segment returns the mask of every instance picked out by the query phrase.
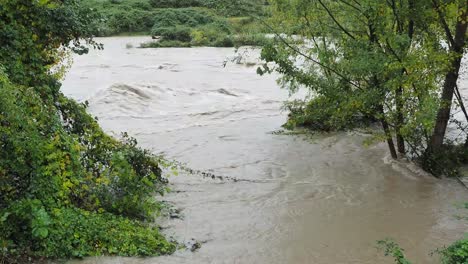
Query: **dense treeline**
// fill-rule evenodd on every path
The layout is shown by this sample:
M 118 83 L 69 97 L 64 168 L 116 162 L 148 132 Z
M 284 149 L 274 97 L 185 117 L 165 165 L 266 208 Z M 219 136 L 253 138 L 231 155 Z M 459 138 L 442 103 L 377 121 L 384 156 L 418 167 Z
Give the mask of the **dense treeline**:
M 267 29 L 251 16 L 263 16 L 267 9 L 264 1 L 252 1 L 202 0 L 106 0 L 102 1 L 94 0 L 84 0 L 86 8 L 93 9 L 99 14 L 101 19 L 97 20 L 93 33 L 97 36 L 106 36 L 122 34 L 144 34 L 162 37 L 160 41 L 147 44 L 142 47 L 209 46 L 228 47 L 244 45 L 264 45 L 269 41 L 265 36 Z
M 0 2 L 0 227 L 0 263 L 22 262 L 24 257 L 79 257 L 104 254 L 135 255 L 158 255 L 174 252 L 175 245 L 167 241 L 150 223 L 161 204 L 154 199 L 155 193 L 164 193 L 165 187 L 158 161 L 146 151 L 139 149 L 133 139 L 126 137 L 119 141 L 105 134 L 94 119 L 86 113 L 86 106 L 67 98 L 61 92 L 58 77 L 61 73 L 59 65 L 68 52 L 86 53 L 89 46 L 103 48 L 90 38 L 94 29 L 89 23 L 94 15 L 83 9 L 76 0 L 43 0 L 39 1 L 19 0 L 1 1 Z
M 404 157 L 412 159 L 420 163 L 424 169 L 438 176 L 452 176 L 458 174 L 457 168 L 468 162 L 468 134 L 466 130 L 468 118 L 457 83 L 460 73 L 462 59 L 466 51 L 468 19 L 468 0 L 425 0 L 385 1 L 363 0 L 349 1 L 315 0 L 272 0 L 275 25 L 271 27 L 286 36 L 301 35 L 308 40 L 306 45 L 294 45 L 285 37 L 281 37 L 282 42 L 266 46 L 262 52 L 262 58 L 275 64 L 266 64 L 258 70 L 260 74 L 276 71 L 282 74 L 281 84 L 293 92 L 302 87 L 309 89 L 311 96 L 305 100 L 289 102 L 286 106 L 291 112 L 287 127 L 305 126 L 318 131 L 344 130 L 375 123 L 380 125 L 381 129 L 375 138 L 387 142 L 392 158 Z M 442 251 L 443 263 L 468 263 L 468 240 L 464 239 Z M 398 263 L 408 263 L 398 247 L 388 242 L 389 254 L 393 254 Z M 453 109 L 460 111 L 465 116 L 461 119 L 453 118 Z M 454 137 L 447 137 L 447 129 L 450 125 L 456 133 Z

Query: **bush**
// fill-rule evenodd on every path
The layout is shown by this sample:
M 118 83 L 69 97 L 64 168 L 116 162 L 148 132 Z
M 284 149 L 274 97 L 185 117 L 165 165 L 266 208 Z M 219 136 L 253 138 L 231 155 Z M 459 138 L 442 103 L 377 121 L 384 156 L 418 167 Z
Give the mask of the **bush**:
M 203 2 L 205 7 L 211 8 L 217 10 L 218 13 L 224 16 L 235 17 L 235 16 L 258 15 L 263 15 L 265 12 L 264 7 L 265 1 L 261 0 L 252 0 L 248 1 L 242 0 L 206 0 Z
M 223 36 L 218 38 L 212 42 L 212 46 L 217 47 L 234 47 L 235 45 L 235 44 L 232 38 L 228 36 Z
M 387 239 L 388 240 L 382 240 L 377 242 L 378 245 L 380 249 L 384 251 L 385 256 L 389 256 L 393 257 L 396 264 L 411 264 L 411 262 L 405 257 L 404 252 L 404 251 L 398 244 L 391 240 Z
M 346 102 L 346 97 L 340 97 L 343 99 L 331 100 L 325 97 L 319 96 L 306 103 L 299 101 L 294 101 L 287 104 L 286 107 L 289 111 L 288 122 L 283 126 L 288 129 L 292 129 L 296 127 L 305 127 L 317 131 L 323 131 L 327 132 L 334 131 L 339 131 L 352 129 L 361 126 L 365 126 L 375 122 L 375 120 L 357 111 L 341 111 L 337 113 L 336 109 L 344 109 L 350 102 Z
M 132 8 L 143 10 L 147 11 L 151 9 L 152 7 L 149 1 L 147 0 L 132 0 L 134 1 L 129 1 L 128 5 Z M 119 0 L 122 2 L 123 2 L 123 0 Z
M 12 248 L 27 248 L 33 251 L 35 256 L 41 256 L 59 258 L 63 258 L 119 254 L 123 256 L 150 256 L 172 253 L 175 249 L 175 245 L 166 241 L 155 227 L 151 227 L 143 223 L 107 213 L 97 213 L 75 208 L 57 208 L 50 212 L 37 200 L 30 200 L 26 199 L 15 202 L 11 207 L 9 212 L 0 216 L 0 229 L 8 240 L 0 240 L 4 244 L 9 245 L 10 254 L 9 259 L 13 260 L 15 255 L 20 255 L 21 251 L 11 251 Z M 12 234 L 22 234 L 16 236 Z M 7 258 L 4 254 L 3 258 Z
M 152 42 L 142 43 L 140 44 L 140 48 L 164 48 L 179 47 L 184 48 L 191 47 L 191 44 L 187 42 L 176 41 L 168 40 L 160 40 L 162 41 Z
M 274 39 L 269 38 L 264 35 L 266 34 L 240 34 L 234 36 L 233 41 L 236 47 L 243 46 L 263 46 L 274 43 Z
M 8 255 L 25 253 L 51 257 L 80 256 L 102 254 L 115 254 L 132 255 L 169 253 L 174 247 L 160 235 L 152 237 L 147 234 L 157 235 L 157 229 L 146 227 L 132 219 L 152 219 L 159 206 L 154 199 L 154 192 L 163 193 L 165 188 L 157 160 L 147 152 L 136 147 L 136 141 L 125 136 L 122 143 L 110 137 L 101 130 L 95 120 L 86 113 L 84 106 L 61 96 L 56 106 L 47 106 L 33 89 L 14 85 L 2 74 L 0 78 L 0 145 L 4 151 L 0 152 L 0 239 L 6 246 Z M 76 232 L 70 236 L 70 228 Z M 62 113 L 58 116 L 56 107 Z M 85 238 L 77 240 L 77 236 Z M 114 246 L 114 251 L 109 245 Z
M 107 254 L 134 255 L 154 255 L 171 253 L 175 246 L 167 241 L 158 233 L 157 228 L 148 226 L 141 220 L 153 220 L 161 205 L 155 200 L 155 193 L 164 193 L 166 181 L 161 176 L 158 160 L 148 152 L 137 147 L 135 140 L 124 135 L 123 140 L 117 140 L 104 133 L 95 119 L 86 113 L 86 104 L 80 104 L 65 97 L 60 91 L 60 84 L 50 70 L 62 60 L 63 50 L 57 51 L 58 46 L 83 55 L 89 48 L 81 44 L 83 40 L 97 48 L 103 48 L 90 37 L 94 25 L 88 25 L 90 16 L 78 6 L 79 1 L 72 0 L 56 1 L 52 6 L 46 1 L 32 1 L 12 0 L 0 2 L 0 38 L 3 45 L 0 51 L 0 150 L 0 262 L 25 262 L 20 258 L 32 256 L 61 257 Z
M 238 32 L 242 31 L 252 33 L 258 33 L 265 30 L 259 23 L 246 16 L 256 12 L 256 10 L 262 10 L 263 1 L 253 2 L 234 2 L 222 0 L 123 0 L 84 0 L 84 11 L 90 13 L 93 9 L 105 19 L 96 19 L 93 23 L 93 30 L 95 35 L 104 36 L 115 35 L 125 33 L 147 33 L 156 31 L 162 28 L 168 28 L 182 25 L 193 28 L 219 21 L 228 26 L 223 17 L 243 14 L 244 18 L 232 18 L 232 23 L 228 27 Z M 243 10 L 247 8 L 251 11 Z
M 159 10 L 153 13 L 154 18 L 153 31 L 159 28 L 175 27 L 176 26 L 181 25 L 189 27 L 194 27 L 211 23 L 215 21 L 215 16 L 211 13 L 203 9 L 188 8 L 178 9 L 165 9 Z
M 154 16 L 151 12 L 140 10 L 135 9 L 131 10 L 120 9 L 112 12 L 108 17 L 107 21 L 106 26 L 109 27 L 112 34 L 116 34 L 126 32 L 142 32 L 147 31 L 153 26 L 154 20 Z
M 195 7 L 202 6 L 201 1 L 199 0 L 151 0 L 149 1 L 152 7 L 159 8 L 176 8 L 191 7 Z
M 159 28 L 154 30 L 153 33 L 155 35 L 161 36 L 163 41 L 164 40 L 168 40 L 184 42 L 190 42 L 192 39 L 191 33 L 191 29 L 187 27 L 183 26 L 177 26 L 175 27 Z
M 464 264 L 468 263 L 468 240 L 467 238 L 457 241 L 448 247 L 444 249 L 439 251 L 440 256 L 441 255 L 443 264 Z
M 436 152 L 432 152 L 429 150 L 425 151 L 421 157 L 419 157 L 417 161 L 421 164 L 423 169 L 428 172 L 438 177 L 443 176 L 453 177 L 454 176 L 459 176 L 459 171 L 460 167 L 468 163 L 468 148 L 464 145 L 455 144 L 451 143 L 447 143 L 440 149 Z
M 217 46 L 216 43 L 226 39 L 232 42 L 229 37 L 230 31 L 231 33 L 229 26 L 221 21 L 216 21 L 216 22 L 198 27 L 191 31 L 192 39 L 192 44 L 195 46 Z M 233 45 L 228 46 L 223 47 L 232 47 Z

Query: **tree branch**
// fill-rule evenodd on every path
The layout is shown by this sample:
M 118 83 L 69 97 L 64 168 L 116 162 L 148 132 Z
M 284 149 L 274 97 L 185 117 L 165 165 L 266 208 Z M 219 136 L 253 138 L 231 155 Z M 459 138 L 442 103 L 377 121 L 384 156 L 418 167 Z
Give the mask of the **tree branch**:
M 267 23 L 261 19 L 257 17 L 254 17 L 254 19 L 258 20 L 273 32 L 274 35 L 284 44 L 289 48 L 298 54 L 318 65 L 334 73 L 351 85 L 355 87 L 360 90 L 362 90 L 362 88 L 358 85 L 350 80 L 341 73 L 331 67 L 328 66 L 322 63 L 310 56 L 304 53 L 295 47 L 293 46 L 287 41 L 274 29 Z
M 454 45 L 455 47 L 455 41 L 453 36 L 451 32 L 447 22 L 444 17 L 442 11 L 441 11 L 438 3 L 436 0 L 432 0 L 433 6 L 435 10 L 436 10 L 439 17 L 440 22 L 445 32 L 450 45 L 453 47 Z
M 347 35 L 354 40 L 356 39 L 352 34 L 339 23 L 328 8 L 322 1 L 323 0 L 318 0 L 318 1 L 320 4 L 326 11 L 330 17 L 341 30 Z

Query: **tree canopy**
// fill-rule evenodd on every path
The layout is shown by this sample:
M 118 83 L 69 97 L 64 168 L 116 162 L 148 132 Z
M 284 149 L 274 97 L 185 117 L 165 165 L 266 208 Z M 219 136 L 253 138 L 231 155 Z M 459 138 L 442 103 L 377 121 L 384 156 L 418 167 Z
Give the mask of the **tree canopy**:
M 282 84 L 293 91 L 306 86 L 311 92 L 312 96 L 304 102 L 293 102 L 288 106 L 292 112 L 292 117 L 289 121 L 289 126 L 304 125 L 317 128 L 340 129 L 352 127 L 364 123 L 378 121 L 384 130 L 380 138 L 387 141 L 391 155 L 396 158 L 398 153 L 425 161 L 426 169 L 436 174 L 449 173 L 442 164 L 432 164 L 438 161 L 439 154 L 449 149 L 442 146 L 452 106 L 452 95 L 456 93 L 456 86 L 461 59 L 464 54 L 466 42 L 466 18 L 468 1 L 410 0 L 402 1 L 342 0 L 338 1 L 320 0 L 274 0 L 272 4 L 277 24 L 273 28 L 281 28 L 280 32 L 290 36 L 297 35 L 306 39 L 307 45 L 292 45 L 289 38 L 282 35 L 279 45 L 271 45 L 263 49 L 262 56 L 268 62 L 276 62 L 272 69 L 266 63 L 259 73 L 278 71 L 283 75 Z

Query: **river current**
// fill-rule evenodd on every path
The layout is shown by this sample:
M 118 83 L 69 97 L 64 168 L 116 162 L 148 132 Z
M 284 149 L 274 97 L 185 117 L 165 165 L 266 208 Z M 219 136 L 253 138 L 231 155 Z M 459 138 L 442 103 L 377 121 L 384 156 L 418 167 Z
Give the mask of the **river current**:
M 257 76 L 255 64 L 258 60 L 259 50 L 246 49 L 243 63 L 238 64 L 228 59 L 236 55 L 232 48 L 192 48 L 146 49 L 132 48 L 149 39 L 142 37 L 118 37 L 97 39 L 106 47 L 103 51 L 91 51 L 89 55 L 75 57 L 73 65 L 63 82 L 62 92 L 79 101 L 89 100 L 91 114 L 95 115 L 105 130 L 115 135 L 125 131 L 136 138 L 143 147 L 184 163 L 194 169 L 235 178 L 239 181 L 213 179 L 182 173 L 169 179 L 172 192 L 162 198 L 180 209 L 181 219 L 158 219 L 165 233 L 183 243 L 195 239 L 202 242 L 202 247 L 196 252 L 181 250 L 170 256 L 150 258 L 129 258 L 101 257 L 69 262 L 82 264 L 107 263 L 307 263 L 326 264 L 349 263 L 393 263 L 376 249 L 376 240 L 392 238 L 405 248 L 406 255 L 417 263 L 436 263 L 437 256 L 430 256 L 431 251 L 463 237 L 468 225 L 455 217 L 457 204 L 468 200 L 468 191 L 456 181 L 448 179 L 439 180 L 427 175 L 408 162 L 390 162 L 385 144 L 381 143 L 367 146 L 364 142 L 368 136 L 359 132 L 316 135 L 287 135 L 275 133 L 286 120 L 287 113 L 281 111 L 282 102 L 288 99 L 288 92 L 279 88 L 276 75 Z

